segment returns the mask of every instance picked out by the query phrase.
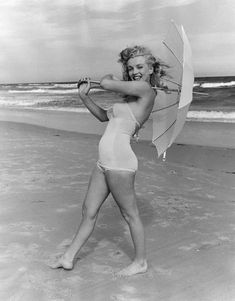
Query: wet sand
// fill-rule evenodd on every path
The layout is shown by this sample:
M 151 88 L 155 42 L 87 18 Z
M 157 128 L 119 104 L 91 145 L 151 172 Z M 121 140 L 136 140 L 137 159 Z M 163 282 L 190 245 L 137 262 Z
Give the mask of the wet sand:
M 54 254 L 60 254 L 71 241 L 81 217 L 81 207 L 91 171 L 97 159 L 97 147 L 100 136 L 44 128 L 33 125 L 8 122 L 0 122 L 1 217 L 0 224 L 0 300 L 45 301 L 73 300 L 78 301 L 152 301 L 160 300 L 175 301 L 235 301 L 235 245 L 234 241 L 235 223 L 234 199 L 235 191 L 235 149 L 175 144 L 168 152 L 166 163 L 156 159 L 155 149 L 147 142 L 135 143 L 133 147 L 139 159 L 139 169 L 136 180 L 136 188 L 139 209 L 146 230 L 148 257 L 150 267 L 148 273 L 127 279 L 112 279 L 112 272 L 118 270 L 129 263 L 133 255 L 132 247 L 127 227 L 123 221 L 113 200 L 110 196 L 101 210 L 95 231 L 80 255 L 78 262 L 73 271 L 55 270 L 50 269 L 47 264 Z
M 62 130 L 91 134 L 95 134 L 102 135 L 107 124 L 100 122 L 89 113 L 80 113 L 71 111 L 69 112 L 57 110 L 29 109 L 15 108 L 0 108 L 0 121 L 10 121 L 47 127 Z M 198 145 L 215 147 L 230 148 L 235 149 L 235 137 L 234 133 L 235 129 L 235 123 L 211 122 L 187 121 L 186 122 L 180 134 L 176 139 L 176 143 L 180 143 L 190 145 Z M 140 140 L 151 141 L 152 135 L 152 121 L 148 120 L 140 131 Z

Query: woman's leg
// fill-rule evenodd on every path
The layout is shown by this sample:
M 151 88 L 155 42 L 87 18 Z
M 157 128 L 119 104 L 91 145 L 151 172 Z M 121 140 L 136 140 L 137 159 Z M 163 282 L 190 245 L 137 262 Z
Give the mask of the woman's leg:
M 128 223 L 135 250 L 135 256 L 133 261 L 131 265 L 120 271 L 117 275 L 120 276 L 129 276 L 140 273 L 146 272 L 147 268 L 146 252 L 145 247 L 145 238 L 143 225 L 139 215 L 134 188 L 135 173 L 126 171 L 106 171 L 106 178 L 111 192 L 120 209 L 123 216 L 127 223 Z
M 73 269 L 74 261 L 78 252 L 87 240 L 91 234 L 94 228 L 97 218 L 99 210 L 101 206 L 107 197 L 109 193 L 109 189 L 106 181 L 104 173 L 96 166 L 91 176 L 86 196 L 83 204 L 82 219 L 81 223 L 73 240 L 71 244 L 66 251 L 63 256 L 58 259 L 56 263 L 51 266 L 52 268 L 56 268 Z

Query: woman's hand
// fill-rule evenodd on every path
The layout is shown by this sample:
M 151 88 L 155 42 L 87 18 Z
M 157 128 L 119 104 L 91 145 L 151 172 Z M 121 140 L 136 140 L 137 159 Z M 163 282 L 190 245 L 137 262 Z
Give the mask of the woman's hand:
M 100 86 L 105 89 L 106 89 L 106 84 L 114 81 L 120 81 L 120 79 L 119 79 L 112 74 L 108 74 L 103 77 L 102 78 L 100 82 Z
M 79 95 L 81 98 L 87 96 L 91 87 L 90 79 L 88 78 L 83 78 L 81 79 L 82 83 L 84 80 L 84 83 L 80 84 L 78 82 L 78 91 Z
M 118 81 L 119 81 L 121 80 L 114 75 L 112 75 L 112 79 Z
M 105 79 L 114 80 L 121 80 L 119 79 L 114 75 L 112 74 L 108 74 L 104 76 L 101 78 L 101 81 Z

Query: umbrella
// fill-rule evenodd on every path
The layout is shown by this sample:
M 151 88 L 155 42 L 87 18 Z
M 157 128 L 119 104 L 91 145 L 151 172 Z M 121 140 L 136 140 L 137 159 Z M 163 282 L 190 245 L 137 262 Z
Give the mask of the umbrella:
M 178 26 L 172 21 L 168 32 L 163 42 L 165 49 L 166 58 L 164 59 L 170 68 L 169 75 L 164 79 L 168 87 L 162 91 L 158 88 L 158 93 L 152 113 L 153 127 L 153 132 L 152 141 L 156 148 L 159 156 L 161 156 L 172 144 L 184 126 L 188 109 L 192 100 L 192 94 L 194 78 L 193 73 L 191 48 L 189 42 L 182 25 Z

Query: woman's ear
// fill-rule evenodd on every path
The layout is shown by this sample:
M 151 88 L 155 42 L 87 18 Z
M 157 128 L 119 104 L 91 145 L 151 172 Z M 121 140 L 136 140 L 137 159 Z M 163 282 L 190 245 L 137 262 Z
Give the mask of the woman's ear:
M 152 74 L 153 72 L 153 67 L 150 67 L 149 70 L 149 74 Z

